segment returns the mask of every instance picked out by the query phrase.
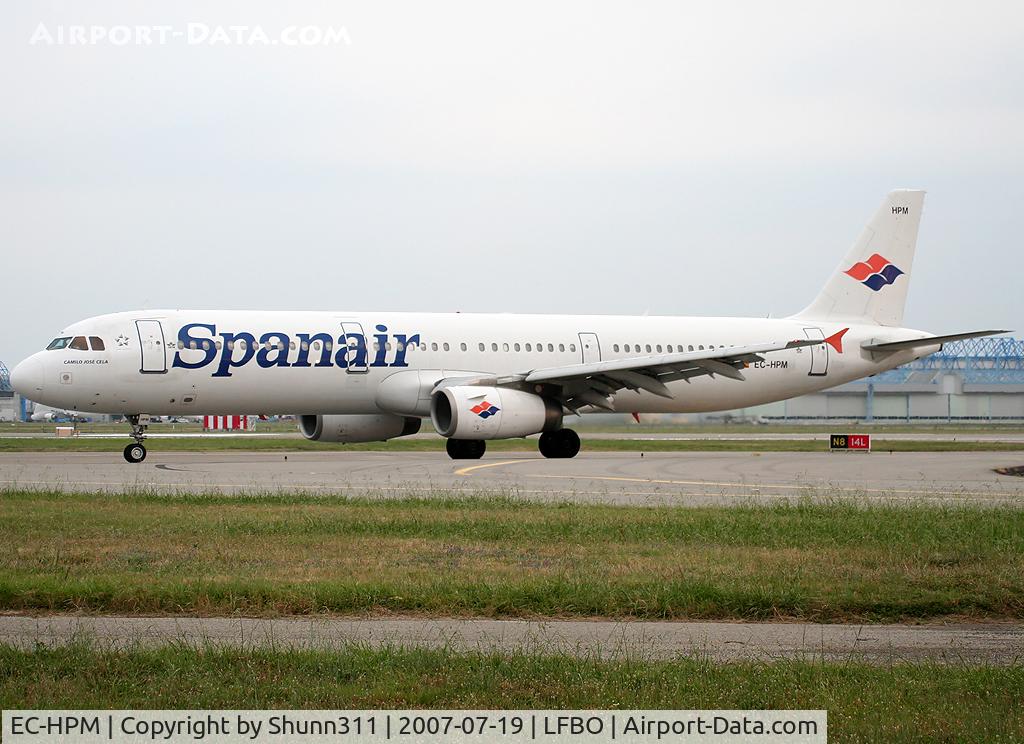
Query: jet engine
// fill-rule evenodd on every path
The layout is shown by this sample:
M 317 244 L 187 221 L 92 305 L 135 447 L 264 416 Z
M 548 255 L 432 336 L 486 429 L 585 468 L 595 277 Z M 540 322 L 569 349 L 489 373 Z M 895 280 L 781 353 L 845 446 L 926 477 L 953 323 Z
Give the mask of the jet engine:
M 302 415 L 298 417 L 298 427 L 301 434 L 307 439 L 320 442 L 334 442 L 355 443 L 381 441 L 417 433 L 421 426 L 421 419 L 390 414 L 355 414 L 351 415 Z
M 444 437 L 461 440 L 482 440 L 520 437 L 561 428 L 563 414 L 561 405 L 549 399 L 524 391 L 480 386 L 450 386 L 433 392 L 431 403 L 431 416 L 434 427 Z

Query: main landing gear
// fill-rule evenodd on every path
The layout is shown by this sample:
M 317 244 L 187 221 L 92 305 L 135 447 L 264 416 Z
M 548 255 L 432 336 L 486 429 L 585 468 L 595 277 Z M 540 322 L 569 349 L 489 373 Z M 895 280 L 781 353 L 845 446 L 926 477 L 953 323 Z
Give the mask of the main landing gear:
M 148 421 L 148 416 L 143 418 L 138 415 L 132 415 L 127 417 L 132 429 L 131 436 L 135 441 L 135 444 L 130 444 L 124 448 L 123 455 L 126 461 L 133 464 L 142 462 L 146 458 L 147 451 L 143 443 L 145 437 L 145 433 L 148 423 L 141 423 L 141 421 Z
M 453 459 L 480 459 L 486 450 L 486 442 L 483 440 L 462 440 L 449 438 L 446 442 L 446 449 L 449 455 Z
M 581 445 L 579 435 L 571 429 L 561 429 L 553 431 L 543 432 L 539 439 L 539 451 L 545 458 L 573 458 L 579 453 Z M 480 459 L 486 451 L 486 442 L 482 440 L 470 440 L 446 439 L 446 451 L 452 459 Z
M 578 434 L 570 429 L 558 429 L 558 430 L 543 432 L 539 439 L 539 451 L 545 458 L 571 458 L 576 456 L 580 450 L 581 443 Z

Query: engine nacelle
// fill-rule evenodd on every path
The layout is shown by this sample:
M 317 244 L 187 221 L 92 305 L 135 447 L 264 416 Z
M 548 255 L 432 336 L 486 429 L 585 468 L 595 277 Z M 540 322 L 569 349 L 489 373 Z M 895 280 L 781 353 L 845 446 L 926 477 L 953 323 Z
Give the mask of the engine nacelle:
M 355 414 L 351 415 L 302 415 L 298 417 L 298 427 L 301 434 L 307 439 L 320 442 L 334 442 L 355 443 L 381 441 L 417 433 L 421 426 L 421 419 L 390 414 Z
M 442 436 L 457 439 L 483 440 L 520 437 L 560 428 L 563 414 L 561 405 L 556 402 L 531 393 L 517 390 L 478 386 L 450 386 L 436 391 L 431 398 L 431 416 L 434 427 Z

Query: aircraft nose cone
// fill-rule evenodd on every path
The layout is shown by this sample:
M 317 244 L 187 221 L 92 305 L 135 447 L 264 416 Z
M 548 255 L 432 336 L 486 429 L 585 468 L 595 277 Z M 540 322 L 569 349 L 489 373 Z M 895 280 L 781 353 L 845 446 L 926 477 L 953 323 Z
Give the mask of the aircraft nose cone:
M 44 365 L 37 357 L 30 357 L 15 366 L 10 375 L 10 380 L 12 388 L 21 395 L 28 398 L 42 390 L 44 381 Z

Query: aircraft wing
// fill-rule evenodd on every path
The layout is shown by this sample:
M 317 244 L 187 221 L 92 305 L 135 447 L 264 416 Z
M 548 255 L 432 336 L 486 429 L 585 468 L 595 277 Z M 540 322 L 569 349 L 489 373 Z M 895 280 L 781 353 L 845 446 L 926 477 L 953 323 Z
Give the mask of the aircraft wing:
M 575 411 L 589 405 L 611 411 L 615 410 L 609 397 L 621 389 L 642 390 L 667 398 L 674 397 L 665 383 L 707 375 L 718 375 L 739 381 L 746 379 L 740 370 L 750 363 L 764 360 L 761 354 L 826 343 L 832 340 L 812 339 L 727 347 L 710 350 L 653 355 L 537 369 L 520 374 L 498 377 L 494 382 L 501 386 L 517 386 L 543 384 L 555 388 L 554 397 L 570 410 Z
M 892 352 L 920 347 L 947 343 L 952 341 L 996 335 L 1011 332 L 1006 330 L 985 330 L 954 334 L 941 335 L 901 341 L 861 345 L 864 350 L 875 352 Z

